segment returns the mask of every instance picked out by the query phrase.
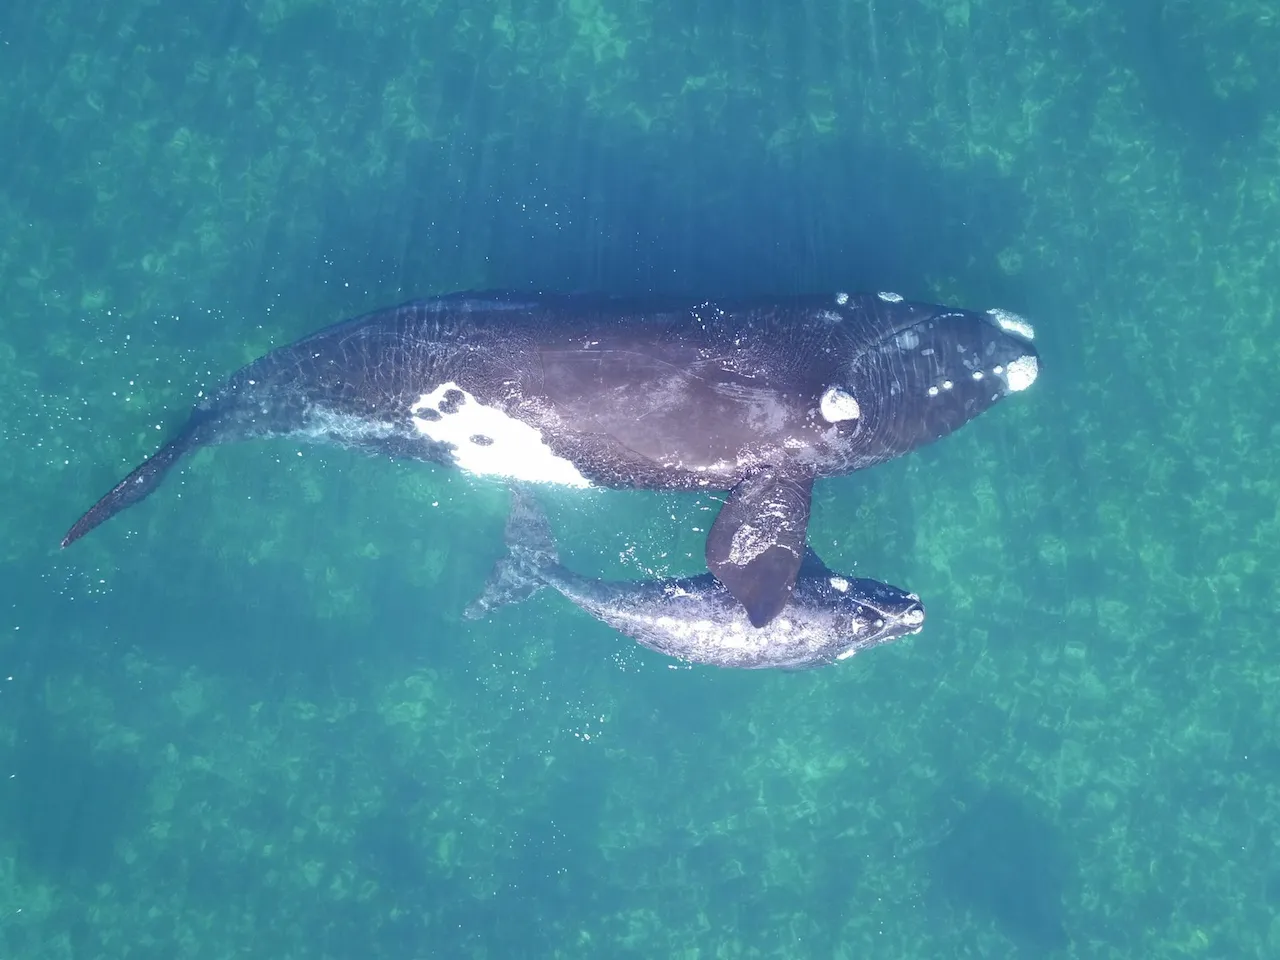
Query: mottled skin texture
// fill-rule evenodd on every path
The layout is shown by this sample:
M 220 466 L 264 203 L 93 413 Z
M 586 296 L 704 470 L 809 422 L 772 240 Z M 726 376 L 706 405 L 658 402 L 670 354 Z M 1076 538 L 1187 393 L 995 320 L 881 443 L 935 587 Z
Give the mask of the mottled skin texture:
M 809 549 L 788 602 L 777 616 L 760 629 L 752 625 L 742 604 L 710 573 L 692 577 L 614 581 L 582 576 L 561 563 L 546 517 L 528 490 L 515 489 L 506 528 L 507 556 L 496 565 L 482 595 L 466 609 L 468 618 L 481 618 L 504 604 L 521 601 L 544 587 L 551 587 L 587 613 L 652 650 L 685 662 L 741 669 L 800 669 L 832 664 L 867 649 L 920 631 L 926 613 L 917 596 L 876 580 L 848 577 L 834 573 Z
M 299 436 L 444 464 L 455 462 L 455 447 L 427 438 L 414 422 L 415 405 L 439 386 L 454 383 L 475 401 L 540 431 L 543 445 L 595 485 L 617 488 L 732 491 L 708 542 L 708 565 L 760 626 L 782 608 L 803 557 L 810 488 L 816 478 L 843 474 L 889 460 L 956 430 L 1010 392 L 992 369 L 1035 354 L 1028 341 L 1005 332 L 985 314 L 864 295 L 822 295 L 763 300 L 671 301 L 495 294 L 457 294 L 382 310 L 341 323 L 269 353 L 240 370 L 195 409 L 181 433 L 92 507 L 67 533 L 64 546 L 154 490 L 172 463 L 198 446 L 256 437 Z M 831 422 L 822 412 L 822 398 L 834 385 L 855 402 L 859 415 Z
M 807 576 L 802 567 L 790 597 L 780 613 L 761 628 L 754 627 L 742 606 L 711 573 L 689 578 L 620 582 L 579 576 L 561 565 L 545 571 L 546 583 L 589 614 L 653 650 L 687 662 L 737 668 L 806 668 L 834 663 L 850 655 L 919 631 L 921 621 L 914 620 L 913 610 L 923 619 L 923 608 L 917 599 L 890 585 L 870 579 L 843 578 L 848 587 L 843 592 L 833 587 L 831 571 Z

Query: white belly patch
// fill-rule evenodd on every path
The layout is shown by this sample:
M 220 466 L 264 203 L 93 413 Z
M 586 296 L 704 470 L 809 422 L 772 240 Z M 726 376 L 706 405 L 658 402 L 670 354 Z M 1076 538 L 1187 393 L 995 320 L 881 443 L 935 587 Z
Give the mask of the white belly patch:
M 454 462 L 458 468 L 474 474 L 534 483 L 550 483 L 578 487 L 590 487 L 590 483 L 570 461 L 554 454 L 544 441 L 541 431 L 509 416 L 499 409 L 483 405 L 453 382 L 448 382 L 421 396 L 411 408 L 412 423 L 419 433 L 432 441 L 451 445 Z

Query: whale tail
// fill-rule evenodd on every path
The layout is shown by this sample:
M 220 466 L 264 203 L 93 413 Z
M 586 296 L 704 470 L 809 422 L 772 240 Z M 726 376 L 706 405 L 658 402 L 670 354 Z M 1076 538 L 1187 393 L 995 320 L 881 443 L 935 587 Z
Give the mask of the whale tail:
M 504 605 L 525 600 L 550 584 L 548 576 L 559 564 L 559 557 L 546 514 L 529 491 L 513 485 L 511 489 L 511 506 L 505 529 L 506 555 L 495 564 L 482 592 L 463 612 L 467 619 L 477 619 Z
M 91 507 L 69 530 L 60 543 L 64 549 L 116 514 L 146 498 L 157 488 L 168 471 L 183 455 L 204 442 L 201 438 L 197 420 L 193 419 L 179 434 L 136 468 Z

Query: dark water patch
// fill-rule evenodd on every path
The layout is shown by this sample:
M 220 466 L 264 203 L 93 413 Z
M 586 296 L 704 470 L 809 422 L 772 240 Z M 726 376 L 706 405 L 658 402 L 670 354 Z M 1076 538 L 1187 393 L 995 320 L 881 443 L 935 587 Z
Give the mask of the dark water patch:
M 1158 0 L 1136 0 L 1114 6 L 1122 18 L 1123 42 L 1120 49 L 1141 83 L 1145 110 L 1168 129 L 1177 133 L 1187 151 L 1186 158 L 1205 160 L 1257 140 L 1265 114 L 1265 87 L 1223 95 L 1215 89 L 1200 18 L 1204 15 L 1197 5 Z
M 386 809 L 363 821 L 357 830 L 354 845 L 354 858 L 362 873 L 372 879 L 395 901 L 410 902 L 429 888 L 433 872 L 417 833 L 413 819 L 402 809 Z
M 918 154 L 848 133 L 775 155 L 764 152 L 745 122 L 700 131 L 691 111 L 691 129 L 662 137 L 598 119 L 586 105 L 566 102 L 537 120 L 515 126 L 501 141 L 486 142 L 480 135 L 485 102 L 478 98 L 471 107 L 472 119 L 449 151 L 408 144 L 392 160 L 401 176 L 382 195 L 334 196 L 324 210 L 317 246 L 350 275 L 381 276 L 388 262 L 397 262 L 405 291 L 421 291 L 419 278 L 480 255 L 498 285 L 515 289 L 637 291 L 723 295 L 810 289 L 926 289 L 928 276 L 958 275 L 1014 243 L 1023 198 L 1016 187 L 991 170 L 961 176 L 921 160 Z M 552 168 L 536 145 L 553 138 L 565 148 Z M 470 75 L 459 69 L 460 82 L 471 83 Z
M 7 767 L 10 773 L 0 793 L 0 811 L 7 833 L 16 839 L 20 869 L 53 881 L 78 880 L 96 882 L 107 878 L 116 867 L 116 843 L 132 831 L 146 805 L 146 779 L 140 767 L 130 760 L 97 752 L 85 737 L 58 730 L 53 721 L 35 710 L 18 728 L 18 743 Z
M 1054 826 L 1027 801 L 996 788 L 964 801 L 943 838 L 930 850 L 929 865 L 932 892 L 954 908 L 992 920 L 1006 937 L 1025 950 L 1038 955 L 1065 949 L 1070 942 L 1062 900 L 1069 874 L 1069 863 L 1060 834 Z

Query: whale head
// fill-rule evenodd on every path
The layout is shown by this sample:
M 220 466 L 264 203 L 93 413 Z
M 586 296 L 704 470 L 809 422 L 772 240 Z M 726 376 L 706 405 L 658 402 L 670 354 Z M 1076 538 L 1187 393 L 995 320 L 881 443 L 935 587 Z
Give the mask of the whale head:
M 857 653 L 920 632 L 925 620 L 925 608 L 917 595 L 887 583 L 871 579 L 846 577 L 831 573 L 824 590 L 836 609 L 835 622 L 838 628 L 833 633 L 833 643 L 824 654 L 830 662 L 845 660 Z
M 891 459 L 950 434 L 1012 394 L 1023 392 L 1034 383 L 1039 372 L 1039 355 L 1033 343 L 1034 331 L 1028 322 L 1004 310 L 975 311 L 907 302 L 891 294 L 881 294 L 872 309 L 874 317 L 851 342 L 848 356 L 835 382 L 826 385 L 819 402 L 819 413 L 826 421 L 839 425 L 842 435 L 856 445 L 859 455 L 874 461 Z

